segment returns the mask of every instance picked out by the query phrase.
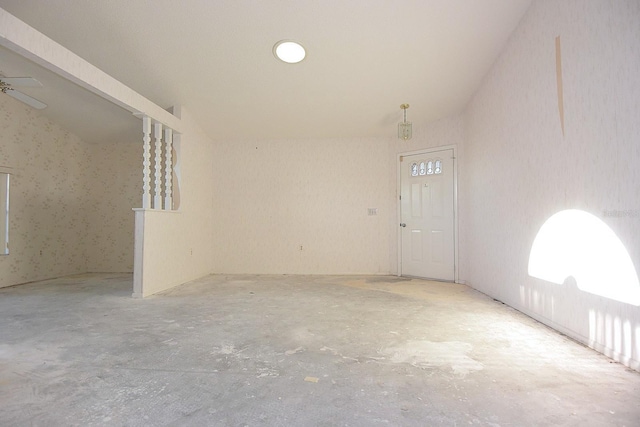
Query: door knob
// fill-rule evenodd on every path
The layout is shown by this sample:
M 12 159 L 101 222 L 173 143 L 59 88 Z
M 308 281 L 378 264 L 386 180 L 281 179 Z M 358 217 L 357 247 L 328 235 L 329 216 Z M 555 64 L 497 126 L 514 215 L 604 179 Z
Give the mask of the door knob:
M 402 227 L 406 227 L 406 223 L 400 223 L 401 228 Z

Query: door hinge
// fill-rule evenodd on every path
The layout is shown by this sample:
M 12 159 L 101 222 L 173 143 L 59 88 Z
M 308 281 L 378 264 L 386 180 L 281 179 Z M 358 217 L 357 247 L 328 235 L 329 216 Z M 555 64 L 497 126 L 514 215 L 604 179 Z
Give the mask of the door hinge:
M 399 197 L 399 200 L 401 200 L 401 194 Z
M 400 162 L 404 162 L 403 161 L 404 156 L 400 156 Z

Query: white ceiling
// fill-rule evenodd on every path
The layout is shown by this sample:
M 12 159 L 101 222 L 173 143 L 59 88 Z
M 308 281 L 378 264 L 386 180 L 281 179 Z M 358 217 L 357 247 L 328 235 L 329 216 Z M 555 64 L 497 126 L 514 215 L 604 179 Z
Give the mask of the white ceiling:
M 416 127 L 463 110 L 532 0 L 135 0 L 0 0 L 0 6 L 162 107 L 182 105 L 195 116 L 212 138 L 301 138 L 393 136 L 402 115 L 400 104 L 409 102 L 408 118 Z M 46 86 L 28 93 L 51 106 L 42 112 L 91 142 L 114 138 L 135 126 L 135 121 L 125 112 L 56 77 L 4 50 L 0 51 L 0 73 L 37 76 Z M 272 46 L 281 39 L 293 39 L 306 46 L 308 57 L 299 64 L 285 64 L 273 58 Z

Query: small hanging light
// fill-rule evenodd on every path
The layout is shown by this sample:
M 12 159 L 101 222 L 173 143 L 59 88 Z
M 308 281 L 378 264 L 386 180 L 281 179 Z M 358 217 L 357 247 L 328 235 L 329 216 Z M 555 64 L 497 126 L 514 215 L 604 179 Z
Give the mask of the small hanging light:
M 406 116 L 407 112 L 405 111 L 409 108 L 409 104 L 403 104 L 399 107 L 403 110 L 403 122 L 398 124 L 398 138 L 406 141 L 407 140 L 411 139 L 412 135 L 412 126 L 411 122 L 408 122 Z

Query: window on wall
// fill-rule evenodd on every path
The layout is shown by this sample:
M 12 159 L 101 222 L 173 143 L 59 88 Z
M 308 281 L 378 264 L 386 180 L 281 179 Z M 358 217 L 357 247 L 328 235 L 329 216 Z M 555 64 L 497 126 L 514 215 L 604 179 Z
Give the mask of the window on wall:
M 7 255 L 9 252 L 8 240 L 9 232 L 9 191 L 10 175 L 6 173 L 0 173 L 0 244 L 2 245 L 0 248 L 0 255 Z

